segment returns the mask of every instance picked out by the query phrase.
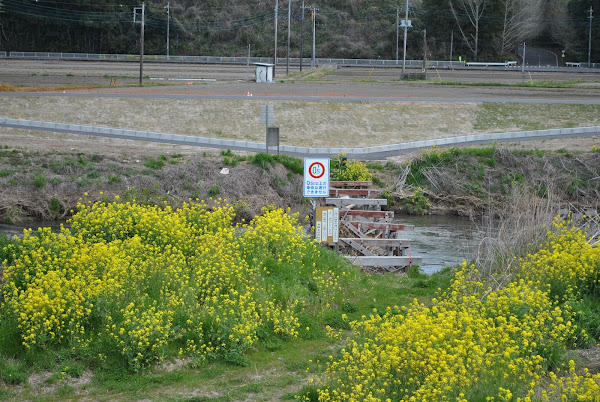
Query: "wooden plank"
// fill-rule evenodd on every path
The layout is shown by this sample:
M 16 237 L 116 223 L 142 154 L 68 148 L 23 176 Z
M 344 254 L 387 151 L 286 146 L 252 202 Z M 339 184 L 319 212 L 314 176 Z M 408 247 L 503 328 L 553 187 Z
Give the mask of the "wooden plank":
M 325 202 L 327 206 L 328 205 L 345 206 L 353 204 L 357 206 L 387 206 L 387 199 L 372 199 L 350 198 L 326 198 Z
M 422 262 L 422 257 L 394 256 L 345 256 L 349 261 L 356 265 L 359 265 L 364 267 L 383 266 L 381 267 L 399 266 L 420 265 Z
M 340 210 L 340 218 L 348 216 L 349 217 L 362 217 L 372 219 L 382 219 L 386 221 L 393 219 L 394 215 L 394 211 L 377 211 L 355 210 Z
M 374 255 L 371 251 L 367 249 L 357 242 L 352 238 L 346 238 L 342 239 L 338 239 L 340 240 L 354 249 L 360 253 L 365 256 L 374 256 Z
M 350 240 L 362 245 L 382 247 L 388 247 L 409 246 L 412 240 L 406 239 L 395 239 L 373 238 L 339 238 L 340 241 L 346 242 Z
M 363 197 L 369 197 L 378 196 L 381 194 L 381 190 L 371 189 L 346 189 L 330 188 L 330 197 L 339 197 L 345 195 L 356 197 L 362 196 Z
M 361 187 L 367 187 L 372 186 L 372 181 L 330 181 L 330 186 L 335 187 L 344 187 L 348 186 Z
M 347 222 L 356 227 L 361 231 L 374 229 L 375 230 L 393 231 L 410 230 L 414 230 L 414 225 L 397 224 L 382 222 L 368 222 L 352 221 Z
M 343 224 L 341 225 L 343 225 L 355 235 L 359 237 L 364 237 L 364 234 L 359 231 L 358 228 L 352 225 L 345 219 L 339 221 Z

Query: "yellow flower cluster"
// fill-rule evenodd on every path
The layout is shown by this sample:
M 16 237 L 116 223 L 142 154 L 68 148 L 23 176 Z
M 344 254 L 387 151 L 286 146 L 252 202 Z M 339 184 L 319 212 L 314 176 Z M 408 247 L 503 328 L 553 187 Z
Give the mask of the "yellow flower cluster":
M 233 227 L 234 209 L 227 203 L 208 209 L 204 203 L 187 203 L 177 209 L 116 202 L 80 204 L 69 229 L 62 227 L 60 233 L 52 233 L 50 229 L 41 229 L 37 235 L 28 230 L 12 249 L 12 264 L 5 263 L 1 311 L 17 320 L 24 347 L 35 349 L 54 345 L 78 348 L 93 347 L 92 343 L 113 345 L 108 353 L 119 353 L 132 368 L 137 369 L 159 360 L 173 350 L 200 358 L 230 357 L 234 359 L 256 343 L 261 328 L 284 337 L 297 337 L 299 325 L 297 314 L 304 308 L 318 309 L 331 304 L 340 286 L 337 276 L 325 268 L 316 267 L 312 259 L 319 251 L 315 243 L 304 236 L 296 218 L 282 210 L 271 208 L 245 226 Z
M 332 179 L 338 181 L 368 181 L 372 180 L 372 175 L 367 167 L 363 162 L 352 159 L 353 160 L 348 160 L 342 159 L 343 155 L 340 155 L 336 157 L 337 165 L 332 170 Z
M 569 360 L 567 375 L 559 375 L 553 372 L 548 373 L 551 380 L 547 390 L 543 390 L 541 400 L 544 401 L 581 401 L 594 402 L 600 400 L 600 372 L 593 375 L 589 373 L 588 369 L 584 369 L 582 373 L 578 374 L 575 368 L 574 360 Z
M 580 286 L 596 286 L 600 265 L 600 249 L 587 243 L 583 234 L 576 229 L 567 230 L 559 225 L 557 234 L 551 234 L 548 243 L 524 264 L 523 274 L 499 289 L 478 281 L 476 268 L 465 264 L 456 273 L 451 288 L 429 307 L 415 302 L 406 309 L 391 308 L 383 315 L 376 314 L 351 324 L 353 333 L 338 358 L 329 361 L 323 378 L 318 379 L 320 400 L 368 401 L 391 400 L 413 401 L 432 400 L 531 400 L 539 398 L 548 366 L 559 363 L 568 342 L 576 342 L 581 333 L 573 323 L 574 314 L 567 304 L 563 303 L 550 292 L 550 283 L 557 280 L 568 281 L 567 290 L 576 295 Z M 572 367 L 566 378 L 551 375 L 552 389 L 543 395 L 548 400 L 597 400 L 600 383 L 600 375 L 578 375 Z
M 566 221 L 558 222 L 554 224 L 556 230 L 548 232 L 546 241 L 543 247 L 535 253 L 528 255 L 522 263 L 522 270 L 525 276 L 539 281 L 550 286 L 551 296 L 558 296 L 562 301 L 580 297 L 583 294 L 593 294 L 600 297 L 600 251 L 598 245 L 593 245 L 589 243 L 584 232 L 576 228 L 568 228 Z

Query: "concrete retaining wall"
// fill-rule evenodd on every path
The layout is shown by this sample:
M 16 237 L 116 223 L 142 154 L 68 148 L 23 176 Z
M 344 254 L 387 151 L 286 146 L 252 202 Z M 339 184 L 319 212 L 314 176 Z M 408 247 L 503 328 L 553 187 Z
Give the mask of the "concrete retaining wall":
M 360 159 L 378 159 L 405 154 L 419 150 L 434 147 L 463 146 L 501 142 L 507 142 L 591 136 L 600 136 L 600 126 L 585 127 L 513 132 L 478 134 L 396 144 L 359 148 L 312 148 L 280 145 L 280 153 L 293 156 L 304 157 L 333 157 L 341 153 L 346 153 L 349 158 Z M 0 117 L 0 126 L 21 129 L 48 131 L 134 140 L 138 140 L 209 148 L 226 149 L 251 152 L 266 152 L 266 145 L 261 143 L 200 137 L 163 133 L 116 129 L 82 125 L 4 118 Z

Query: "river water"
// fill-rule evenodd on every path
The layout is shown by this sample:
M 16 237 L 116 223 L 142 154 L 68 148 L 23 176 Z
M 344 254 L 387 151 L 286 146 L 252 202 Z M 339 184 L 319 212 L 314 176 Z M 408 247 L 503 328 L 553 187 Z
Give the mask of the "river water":
M 35 231 L 41 227 L 52 227 L 54 231 L 60 230 L 60 225 L 65 223 L 65 221 L 53 221 L 31 220 L 26 220 L 28 221 L 18 224 L 0 224 L 0 233 L 5 235 L 11 237 L 15 235 L 22 236 L 23 234 L 23 230 L 31 228 Z
M 446 267 L 450 267 L 462 263 L 463 259 L 468 261 L 473 258 L 481 241 L 486 235 L 485 231 L 480 228 L 467 218 L 455 216 L 436 216 L 432 215 L 418 216 L 405 215 L 407 216 L 396 216 L 395 222 L 414 225 L 415 229 L 402 234 L 401 238 L 407 238 L 411 240 L 411 255 L 424 258 L 420 269 L 427 274 L 432 274 Z M 29 221 L 23 224 L 17 225 L 0 224 L 0 233 L 10 236 L 15 235 L 22 235 L 24 228 L 51 227 L 58 231 L 62 222 L 58 221 Z
M 474 224 L 469 218 L 454 216 L 437 216 L 433 215 L 417 216 L 400 216 L 396 215 L 395 222 L 414 225 L 415 229 L 402 234 L 401 238 L 407 238 L 411 240 L 411 252 L 413 256 L 421 256 L 423 260 L 421 270 L 427 274 L 432 274 L 446 267 L 450 267 L 461 263 L 465 260 L 470 261 L 476 254 L 479 244 L 487 234 L 481 225 Z

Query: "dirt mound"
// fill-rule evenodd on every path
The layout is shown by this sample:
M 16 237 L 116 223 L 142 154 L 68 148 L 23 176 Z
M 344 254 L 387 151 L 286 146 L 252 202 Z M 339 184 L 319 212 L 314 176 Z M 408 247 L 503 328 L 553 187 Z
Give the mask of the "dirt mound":
M 238 161 L 235 156 L 222 156 L 216 155 L 192 156 L 180 154 L 159 154 L 141 159 L 125 159 L 110 155 L 75 153 L 77 152 L 46 153 L 6 150 L 0 152 L 0 189 L 0 219 L 4 221 L 16 221 L 25 216 L 47 219 L 65 218 L 75 209 L 78 201 L 112 200 L 117 194 L 121 199 L 150 204 L 168 203 L 176 207 L 190 200 L 206 200 L 209 205 L 214 204 L 219 198 L 226 199 L 235 205 L 239 219 L 247 219 L 257 214 L 264 205 L 272 204 L 283 207 L 300 205 L 302 195 L 301 176 L 278 164 L 257 166 L 245 160 Z

